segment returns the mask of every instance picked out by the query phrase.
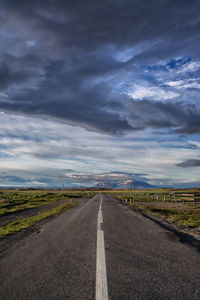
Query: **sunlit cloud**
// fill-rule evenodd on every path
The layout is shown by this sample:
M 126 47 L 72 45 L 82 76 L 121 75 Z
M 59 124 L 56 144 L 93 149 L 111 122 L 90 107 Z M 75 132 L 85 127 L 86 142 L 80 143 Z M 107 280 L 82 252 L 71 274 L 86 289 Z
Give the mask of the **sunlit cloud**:
M 200 86 L 199 79 L 195 80 L 197 79 L 186 79 L 184 80 L 170 81 L 166 83 L 168 85 L 172 87 L 174 87 L 178 89 L 187 89 L 189 88 L 200 89 Z
M 172 99 L 178 97 L 180 94 L 170 91 L 167 91 L 159 87 L 153 86 L 144 86 L 137 84 L 133 86 L 133 91 L 128 94 L 134 99 L 144 99 L 159 100 L 163 100 Z

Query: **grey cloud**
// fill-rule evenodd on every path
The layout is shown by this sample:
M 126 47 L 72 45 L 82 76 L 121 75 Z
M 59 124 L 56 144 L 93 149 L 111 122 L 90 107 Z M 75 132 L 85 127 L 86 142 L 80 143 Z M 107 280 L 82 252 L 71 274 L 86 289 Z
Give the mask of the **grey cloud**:
M 43 74 L 44 76 L 43 71 L 40 66 L 41 62 L 41 58 L 34 56 L 36 55 L 23 55 L 18 57 L 11 55 L 5 54 L 0 57 L 0 88 L 6 90 L 10 87 L 14 87 L 25 88 L 28 82 L 31 83 L 31 87 L 35 87 L 35 83 L 41 81 Z
M 147 100 L 141 101 L 134 101 L 128 105 L 128 118 L 129 122 L 133 129 L 144 129 L 149 127 L 152 128 L 166 128 L 171 130 L 171 132 L 180 133 L 192 134 L 196 133 L 200 133 L 200 110 L 196 106 L 192 105 L 185 105 L 182 103 L 165 103 L 155 102 Z
M 0 179 L 0 183 L 1 185 L 1 180 L 5 185 L 5 181 L 7 183 L 21 183 L 19 184 L 23 183 L 26 183 L 27 181 L 27 180 L 21 177 L 17 176 L 2 176 L 1 174 Z
M 1 88 L 5 88 L 11 84 L 16 83 L 18 83 L 26 81 L 27 77 L 27 74 L 29 77 L 29 74 L 24 73 L 20 72 L 12 72 L 9 68 L 9 67 L 4 64 L 1 64 L 0 67 L 0 86 Z
M 187 148 L 192 149 L 198 149 L 199 148 L 196 144 L 190 143 L 188 143 L 187 146 Z
M 16 171 L 14 170 L 9 170 L 8 174 L 0 176 L 0 185 L 2 181 L 2 183 L 7 186 L 11 185 L 18 186 L 39 186 L 44 184 L 48 186 L 57 186 L 61 188 L 63 182 L 67 186 L 92 186 L 98 184 L 131 184 L 133 180 L 138 180 L 144 182 L 144 178 L 145 174 L 136 174 L 119 172 L 97 173 L 84 174 L 82 173 L 73 173 L 72 170 L 59 170 L 60 174 L 56 174 L 54 170 L 48 170 L 48 174 L 38 172 L 28 171 L 23 170 L 21 173 L 18 170 L 19 176 L 14 175 Z
M 75 182 L 85 183 L 86 182 L 92 183 L 90 182 L 107 183 L 118 183 L 126 181 L 140 180 L 144 180 L 144 176 L 147 174 L 138 174 L 122 172 L 118 172 L 114 171 L 116 172 L 111 172 L 94 174 L 90 174 L 72 173 L 66 174 L 66 178 L 70 181 Z
M 9 40 L 12 46 L 0 51 L 0 86 L 4 92 L 8 92 L 9 97 L 0 103 L 0 109 L 7 112 L 45 116 L 107 134 L 116 134 L 120 135 L 127 131 L 148 128 L 169 128 L 175 132 L 192 134 L 199 133 L 199 110 L 187 105 L 155 103 L 144 101 L 136 103 L 129 99 L 124 99 L 116 89 L 115 79 L 116 73 L 119 77 L 122 73 L 125 78 L 131 72 L 134 81 L 134 71 L 136 64 L 153 63 L 160 59 L 169 59 L 174 56 L 189 55 L 199 58 L 199 38 L 200 22 L 199 15 L 200 1 L 161 0 L 147 1 L 94 1 L 90 0 L 84 1 L 50 1 L 0 0 L 3 32 L 1 38 L 2 43 Z M 138 53 L 133 52 L 128 61 L 118 61 L 113 56 L 114 51 L 122 51 L 126 48 L 143 45 Z M 27 40 L 34 40 L 35 44 L 31 47 L 26 47 Z
M 178 0 L 174 1 L 170 0 L 166 1 L 155 0 L 150 2 L 146 0 L 141 2 L 137 1 L 107 1 L 95 2 L 90 0 L 84 1 L 79 0 L 71 2 L 62 0 L 58 2 L 52 1 L 20 1 L 4 0 L 2 3 L 6 11 L 17 17 L 29 22 L 29 23 L 37 32 L 42 31 L 46 36 L 48 32 L 51 37 L 60 41 L 60 45 L 72 47 L 77 46 L 87 49 L 91 49 L 103 44 L 114 44 L 118 46 L 131 44 L 154 39 L 158 40 L 163 39 L 163 32 L 166 40 L 177 39 L 185 42 L 185 46 L 190 47 L 186 40 L 196 37 L 199 31 L 199 16 L 198 12 L 200 5 L 198 1 L 182 1 Z M 165 42 L 161 50 L 167 53 L 166 44 Z M 176 44 L 169 48 L 178 48 Z
M 120 102 L 118 102 L 113 99 L 107 100 L 111 92 L 106 83 L 92 83 L 89 85 L 89 79 L 87 74 L 88 85 L 84 86 L 82 76 L 83 78 L 84 67 L 81 73 L 71 74 L 71 70 L 66 70 L 62 63 L 56 62 L 58 63 L 50 63 L 44 70 L 45 76 L 45 80 L 42 76 L 42 81 L 40 85 L 40 89 L 35 89 L 31 86 L 15 92 L 15 94 L 10 96 L 10 101 L 0 103 L 0 107 L 3 111 L 35 115 L 44 115 L 67 122 L 74 125 L 83 126 L 89 130 L 94 130 L 111 134 L 121 134 L 125 131 L 132 129 L 126 120 L 120 116 L 120 112 L 123 108 Z
M 196 167 L 200 166 L 200 160 L 198 159 L 190 159 L 185 161 L 184 161 L 180 163 L 176 164 L 176 166 L 184 168 L 192 167 Z
M 198 107 L 194 105 L 189 105 L 182 103 L 168 103 L 154 102 L 149 100 L 135 101 L 127 97 L 121 98 L 119 104 L 113 100 L 106 102 L 106 96 L 102 92 L 94 91 L 83 91 L 81 95 L 71 90 L 72 98 L 70 98 L 70 89 L 69 92 L 69 99 L 66 95 L 66 99 L 58 102 L 56 100 L 56 92 L 50 89 L 47 99 L 40 103 L 40 98 L 43 99 L 44 95 L 39 96 L 32 91 L 31 97 L 28 97 L 28 93 L 19 94 L 11 103 L 5 102 L 0 103 L 1 110 L 34 115 L 45 115 L 75 125 L 83 126 L 87 129 L 109 134 L 116 134 L 120 135 L 131 130 L 141 130 L 148 128 L 162 129 L 164 128 L 169 129 L 171 133 L 191 134 L 200 133 L 200 111 Z M 76 102 L 74 102 L 74 95 L 77 94 Z
M 110 153 L 106 153 L 101 150 L 95 149 L 91 147 L 84 147 L 78 144 L 73 147 L 68 144 L 63 145 L 63 143 L 55 142 L 57 143 L 52 143 L 49 141 L 42 141 L 36 142 L 30 139 L 29 140 L 25 139 L 9 138 L 8 137 L 0 142 L 0 157 L 7 156 L 12 157 L 14 155 L 18 155 L 32 157 L 42 159 L 62 159 L 75 160 L 83 158 L 85 159 L 98 157 L 99 160 L 112 159 L 115 157 Z
M 93 158 L 99 157 L 99 160 L 104 159 L 113 159 L 113 155 L 106 154 L 101 151 L 88 149 L 83 149 L 82 147 L 78 146 L 73 148 L 71 147 L 64 147 L 54 146 L 49 149 L 49 145 L 43 145 L 42 147 L 34 149 L 33 150 L 28 152 L 28 155 L 30 155 L 37 158 L 44 159 L 74 159 L 83 158 L 83 156 L 86 160 L 88 157 Z

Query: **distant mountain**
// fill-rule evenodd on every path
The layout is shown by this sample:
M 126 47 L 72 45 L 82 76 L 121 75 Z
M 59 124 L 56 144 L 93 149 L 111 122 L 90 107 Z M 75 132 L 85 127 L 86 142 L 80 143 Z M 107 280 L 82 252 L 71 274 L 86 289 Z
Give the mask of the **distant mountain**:
M 133 186 L 131 181 L 129 179 L 128 181 L 120 182 L 109 182 L 99 183 L 93 187 L 97 188 L 101 188 L 114 189 L 131 189 Z M 134 189 L 150 189 L 157 188 L 157 186 L 154 186 L 149 184 L 145 182 L 139 181 L 134 181 Z

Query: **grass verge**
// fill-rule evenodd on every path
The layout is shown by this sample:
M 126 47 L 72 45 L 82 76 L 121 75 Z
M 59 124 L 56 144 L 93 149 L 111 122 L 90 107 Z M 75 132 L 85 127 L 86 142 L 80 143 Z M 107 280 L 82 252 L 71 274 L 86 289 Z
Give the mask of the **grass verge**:
M 200 231 L 200 210 L 194 210 L 174 209 L 168 208 L 149 206 L 145 207 L 136 205 L 136 207 L 145 212 L 160 216 L 164 218 L 168 221 L 174 223 L 187 227 L 192 228 L 194 228 Z
M 159 189 L 135 189 L 134 192 L 134 201 L 139 202 L 149 202 L 166 201 L 171 201 L 170 194 L 176 194 L 176 201 L 181 201 L 182 197 L 181 195 L 184 194 L 193 194 L 197 195 L 200 194 L 200 188 L 183 189 L 179 189 L 161 188 Z M 114 197 L 120 200 L 124 201 L 127 199 L 132 199 L 133 197 L 133 190 L 129 189 L 126 189 L 122 190 L 109 190 L 105 191 L 105 193 Z M 199 200 L 200 202 L 200 197 Z
M 24 190 L 0 189 L 0 217 L 4 216 L 28 209 L 38 207 L 45 206 L 55 202 L 60 201 L 64 198 L 66 200 L 87 197 L 91 197 L 95 195 L 95 191 L 79 190 L 64 190 L 64 194 L 61 190 L 52 189 L 46 190 L 35 189 L 37 190 Z
M 63 204 L 65 205 L 60 205 L 53 208 L 40 213 L 36 215 L 18 220 L 12 222 L 6 225 L 7 226 L 0 227 L 0 238 L 1 238 L 12 233 L 16 232 L 29 227 L 37 222 L 50 216 L 57 215 L 62 211 L 72 207 L 76 204 Z

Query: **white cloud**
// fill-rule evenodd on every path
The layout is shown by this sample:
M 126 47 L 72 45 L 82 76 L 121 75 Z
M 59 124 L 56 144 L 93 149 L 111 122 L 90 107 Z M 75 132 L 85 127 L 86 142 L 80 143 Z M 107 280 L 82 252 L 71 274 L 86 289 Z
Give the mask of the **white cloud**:
M 182 67 L 181 69 L 176 72 L 178 73 L 193 73 L 199 70 L 200 70 L 200 62 L 198 61 L 192 61 Z
M 142 52 L 146 51 L 155 44 L 156 44 L 156 41 L 152 42 L 154 43 L 145 42 L 137 44 L 135 46 L 118 49 L 111 46 L 107 47 L 111 50 L 112 54 L 112 55 L 117 61 L 122 62 L 127 62 L 131 59 L 137 55 L 142 53 Z
M 38 181 L 37 181 L 30 182 L 30 185 L 39 186 L 43 186 L 43 187 L 47 186 L 47 183 L 42 182 Z
M 195 79 L 185 79 L 181 80 L 171 81 L 164 83 L 167 85 L 171 87 L 173 87 L 179 89 L 184 89 L 191 88 L 200 89 L 200 83 Z
M 200 149 L 200 141 L 192 140 L 188 140 L 188 145 L 194 146 L 194 148 Z
M 153 100 L 164 100 L 171 99 L 175 98 L 179 96 L 179 94 L 172 91 L 167 91 L 159 87 L 151 86 L 147 86 L 136 84 L 133 86 L 133 90 L 129 93 L 128 94 L 134 99 L 148 99 L 146 98 Z
M 8 98 L 8 95 L 5 93 L 4 92 L 0 92 L 0 98 Z
M 27 40 L 26 43 L 27 47 L 32 47 L 36 45 L 36 41 L 34 40 Z
M 8 175 L 23 177 L 28 182 L 43 182 L 40 178 L 44 178 L 60 184 L 65 179 L 66 187 L 68 180 L 72 182 L 76 183 L 80 174 L 85 175 L 87 181 L 87 174 L 102 174 L 95 180 L 105 180 L 104 172 L 113 172 L 109 174 L 110 180 L 120 178 L 115 172 L 148 174 L 144 176 L 149 180 L 155 180 L 159 182 L 161 178 L 177 182 L 178 180 L 186 182 L 190 178 L 195 178 L 199 176 L 195 168 L 188 174 L 188 170 L 183 170 L 175 166 L 178 162 L 187 160 L 196 155 L 198 149 L 186 147 L 186 141 L 174 140 L 172 136 L 161 136 L 150 131 L 129 132 L 126 136 L 120 137 L 113 136 L 113 137 L 94 132 L 90 132 L 77 126 L 76 127 L 54 121 L 28 117 L 0 114 L 1 123 L 0 134 L 0 156 L 1 174 L 5 173 Z M 190 143 L 198 145 L 199 142 L 194 139 Z M 166 142 L 158 143 L 161 138 L 165 138 Z

